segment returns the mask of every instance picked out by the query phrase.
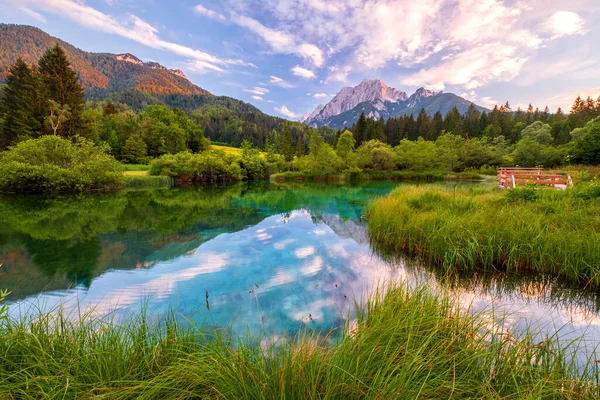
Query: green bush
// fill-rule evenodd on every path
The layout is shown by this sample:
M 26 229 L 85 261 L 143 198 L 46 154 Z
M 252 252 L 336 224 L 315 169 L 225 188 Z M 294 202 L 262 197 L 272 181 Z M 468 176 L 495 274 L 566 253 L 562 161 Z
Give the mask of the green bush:
M 0 155 L 0 191 L 9 192 L 25 192 L 38 193 L 61 192 L 79 192 L 97 189 L 108 189 L 122 186 L 124 182 L 122 165 L 111 156 L 104 153 L 103 149 L 95 146 L 89 141 L 80 139 L 75 143 L 57 136 L 44 136 L 40 138 L 23 141 Z
M 243 176 L 242 170 L 239 164 L 239 157 L 222 151 L 212 150 L 197 154 L 193 154 L 188 152 L 183 152 L 171 155 L 164 155 L 152 161 L 150 165 L 150 175 L 164 175 L 179 178 L 184 178 L 199 182 L 230 182 L 242 180 Z

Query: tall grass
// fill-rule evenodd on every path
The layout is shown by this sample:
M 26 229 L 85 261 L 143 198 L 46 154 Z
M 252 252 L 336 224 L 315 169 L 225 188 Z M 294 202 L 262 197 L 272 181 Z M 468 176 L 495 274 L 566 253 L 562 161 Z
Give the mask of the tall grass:
M 564 191 L 526 187 L 505 191 L 484 187 L 448 189 L 437 187 L 420 187 L 408 186 L 398 188 L 387 197 L 375 201 L 368 207 L 367 214 L 370 236 L 375 247 L 388 251 L 408 253 L 436 266 L 449 270 L 474 271 L 478 270 L 489 271 L 499 270 L 518 272 L 529 270 L 561 276 L 577 283 L 600 286 L 600 185 L 593 183 Z
M 474 398 L 533 399 L 596 398 L 600 393 L 594 383 L 598 373 L 591 364 L 579 371 L 574 364 L 566 361 L 567 349 L 558 347 L 555 339 L 535 343 L 530 336 L 518 339 L 505 332 L 497 332 L 490 328 L 485 315 L 464 314 L 444 296 L 434 295 L 424 289 L 410 290 L 400 284 L 377 294 L 358 313 L 357 321 L 348 324 L 346 334 L 333 345 L 327 337 L 308 335 L 291 338 L 277 346 L 262 347 L 243 344 L 221 332 L 204 333 L 201 328 L 182 328 L 172 318 L 156 329 L 144 315 L 122 325 L 113 325 L 108 321 L 83 318 L 82 322 L 72 322 L 63 315 L 42 315 L 30 320 L 4 321 L 0 327 L 0 398 L 73 398 L 166 399 L 209 398 L 244 399 L 359 399 Z

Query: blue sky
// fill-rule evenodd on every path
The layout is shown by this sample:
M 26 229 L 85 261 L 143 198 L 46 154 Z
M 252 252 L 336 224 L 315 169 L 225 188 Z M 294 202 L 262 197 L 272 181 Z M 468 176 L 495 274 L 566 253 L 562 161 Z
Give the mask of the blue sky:
M 548 104 L 553 111 L 559 106 L 568 108 L 576 95 L 600 97 L 600 1 L 596 0 L 359 0 L 62 0 L 0 0 L 0 22 L 34 25 L 87 51 L 122 53 L 129 52 L 146 61 L 156 61 L 170 68 L 181 68 L 191 81 L 217 95 L 226 95 L 252 103 L 268 114 L 295 118 L 329 100 L 344 86 L 355 86 L 364 78 L 384 80 L 388 85 L 411 93 L 419 87 L 453 92 L 488 108 L 508 100 L 514 108 L 532 103 L 541 108 Z

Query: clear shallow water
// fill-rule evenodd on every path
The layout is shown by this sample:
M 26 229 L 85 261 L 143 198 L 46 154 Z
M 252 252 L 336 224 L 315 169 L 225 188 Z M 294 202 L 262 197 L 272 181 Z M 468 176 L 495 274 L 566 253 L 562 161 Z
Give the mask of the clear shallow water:
M 585 336 L 582 358 L 600 343 L 598 294 L 580 289 L 570 289 L 553 280 L 540 277 L 509 278 L 501 276 L 490 278 L 465 277 L 451 284 L 439 282 L 434 271 L 381 257 L 370 248 L 365 224 L 361 219 L 364 207 L 372 198 L 389 193 L 398 183 L 381 182 L 366 185 L 336 186 L 297 184 L 244 184 L 206 188 L 123 192 L 91 196 L 50 199 L 0 197 L 0 286 L 13 290 L 9 302 L 11 315 L 16 316 L 40 310 L 49 311 L 62 307 L 69 313 L 89 312 L 97 316 L 114 315 L 117 319 L 146 307 L 155 315 L 164 315 L 173 310 L 184 320 L 213 327 L 229 327 L 235 333 L 276 338 L 306 329 L 324 332 L 343 328 L 353 310 L 354 302 L 366 298 L 379 285 L 402 279 L 450 292 L 464 307 L 474 310 L 493 309 L 499 329 L 518 331 L 530 326 L 541 338 L 557 332 L 565 340 Z

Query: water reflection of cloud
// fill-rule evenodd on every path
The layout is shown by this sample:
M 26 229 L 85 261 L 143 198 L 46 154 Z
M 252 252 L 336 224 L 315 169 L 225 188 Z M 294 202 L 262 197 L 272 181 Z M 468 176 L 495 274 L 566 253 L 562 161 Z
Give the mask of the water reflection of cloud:
M 148 270 L 124 271 L 110 271 L 93 281 L 89 289 L 54 293 L 27 299 L 28 305 L 40 300 L 51 307 L 61 303 L 74 310 L 93 307 L 95 315 L 105 315 L 119 308 L 134 309 L 147 298 L 158 310 L 166 311 L 173 306 L 188 318 L 203 310 L 202 318 L 206 318 L 204 291 L 209 290 L 211 303 L 210 318 L 214 323 L 229 326 L 237 333 L 260 332 L 271 337 L 282 337 L 306 325 L 324 330 L 335 329 L 347 316 L 352 320 L 353 302 L 363 300 L 392 282 L 407 281 L 413 286 L 424 283 L 431 289 L 444 293 L 444 286 L 436 281 L 431 272 L 416 268 L 409 268 L 401 263 L 392 264 L 373 254 L 369 246 L 365 227 L 356 221 L 340 219 L 337 215 L 323 215 L 314 222 L 309 211 L 292 211 L 286 217 L 272 215 L 253 227 L 233 234 L 223 234 L 202 244 L 193 254 L 158 263 Z M 573 304 L 555 304 L 548 288 L 538 283 L 531 283 L 502 290 L 498 287 L 484 288 L 480 286 L 455 288 L 449 293 L 463 309 L 472 311 L 493 310 L 494 319 L 490 318 L 489 326 L 497 330 L 526 328 L 525 323 L 532 323 L 532 329 L 541 334 L 552 334 L 558 331 L 566 337 L 575 337 L 584 331 L 592 345 L 600 342 L 600 318 L 595 311 Z
M 308 247 L 304 247 L 296 249 L 294 253 L 296 257 L 302 259 L 312 255 L 316 252 L 315 248 L 311 246 L 306 246 Z

